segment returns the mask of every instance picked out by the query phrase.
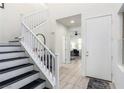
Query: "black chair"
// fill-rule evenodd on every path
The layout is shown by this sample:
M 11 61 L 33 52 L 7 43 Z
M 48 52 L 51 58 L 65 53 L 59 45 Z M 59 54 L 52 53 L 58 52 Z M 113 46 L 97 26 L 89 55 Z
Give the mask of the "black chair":
M 79 50 L 75 49 L 74 48 L 71 52 L 71 56 L 79 56 Z

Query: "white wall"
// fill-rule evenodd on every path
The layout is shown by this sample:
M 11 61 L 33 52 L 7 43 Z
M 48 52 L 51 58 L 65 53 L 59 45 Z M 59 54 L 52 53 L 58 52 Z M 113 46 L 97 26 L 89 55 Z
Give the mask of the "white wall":
M 20 24 L 21 20 L 20 22 L 21 18 L 20 15 L 22 14 L 24 15 L 37 10 L 46 8 L 46 7 L 40 4 L 23 4 L 9 3 L 5 3 L 5 8 L 3 9 L 0 8 L 0 43 L 10 41 L 8 40 L 12 40 L 15 38 L 13 37 L 20 36 L 20 31 L 21 33 L 20 28 Z
M 45 36 L 46 42 L 47 47 L 51 50 L 53 51 L 51 52 L 54 52 L 54 48 L 51 46 L 55 43 L 53 41 L 55 40 L 52 38 L 53 34 L 52 36 L 51 32 L 49 24 L 50 26 L 49 21 L 48 19 L 47 22 L 39 27 L 38 29 L 34 29 L 33 32 L 36 34 L 41 33 Z M 37 37 L 40 39 L 43 43 L 44 41 L 44 39 L 41 35 Z M 54 43 L 51 43 L 52 42 Z
M 122 4 L 114 4 L 110 3 L 112 4 L 50 4 L 48 5 L 50 9 L 50 13 L 52 17 L 51 23 L 53 24 L 52 26 L 55 32 L 57 31 L 56 27 L 56 23 L 55 20 L 61 18 L 77 14 L 81 14 L 82 22 L 82 28 L 81 26 L 82 35 L 83 43 L 82 41 L 83 49 L 83 54 L 85 54 L 85 36 L 85 19 L 88 18 L 93 17 L 106 15 L 111 14 L 112 16 L 112 57 L 113 55 L 112 66 L 113 82 L 114 82 L 117 88 L 124 88 L 124 81 L 123 83 L 124 75 L 124 67 L 120 64 L 122 60 L 121 59 L 121 50 L 122 52 L 121 43 L 121 28 L 119 23 L 120 23 L 118 12 Z M 83 60 L 82 61 L 82 75 L 85 75 L 85 65 L 86 59 L 85 61 L 85 56 L 82 56 Z M 54 44 L 56 44 L 61 41 L 56 41 L 58 39 L 56 36 L 55 42 L 57 42 Z
M 113 14 L 113 58 L 114 56 L 113 61 L 113 70 L 112 68 L 113 74 L 113 80 L 116 86 L 116 88 L 124 88 L 124 81 L 123 83 L 124 75 L 124 65 L 122 65 L 122 17 L 120 13 L 115 13 L 117 14 Z
M 65 41 L 66 37 L 65 38 L 66 34 L 66 33 L 68 29 L 63 25 L 61 23 L 57 22 L 56 25 L 57 29 L 56 27 L 57 30 L 56 35 L 57 40 L 56 38 L 56 44 L 57 42 L 56 46 L 56 50 L 59 55 L 60 61 L 60 65 L 63 63 L 65 63 L 65 49 L 66 45 L 65 47 L 66 39 Z

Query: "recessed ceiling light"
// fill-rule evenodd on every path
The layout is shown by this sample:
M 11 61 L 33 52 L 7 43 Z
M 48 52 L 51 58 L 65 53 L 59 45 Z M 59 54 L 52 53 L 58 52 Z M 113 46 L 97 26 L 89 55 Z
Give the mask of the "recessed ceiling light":
M 71 25 L 72 24 L 76 22 L 73 20 L 70 21 Z

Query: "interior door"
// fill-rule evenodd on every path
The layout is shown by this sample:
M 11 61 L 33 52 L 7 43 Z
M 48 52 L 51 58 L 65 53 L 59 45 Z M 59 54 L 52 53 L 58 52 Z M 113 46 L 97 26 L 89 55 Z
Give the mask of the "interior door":
M 86 22 L 86 34 L 87 32 L 86 43 L 87 43 L 86 46 L 87 49 L 86 54 L 86 72 L 87 76 L 93 77 L 97 78 L 111 81 L 111 41 L 112 43 L 111 38 L 111 16 L 102 16 L 100 17 L 96 17 L 87 19 Z
M 67 64 L 71 62 L 70 59 L 70 36 L 68 32 L 67 35 L 65 37 L 65 63 Z
M 62 60 L 63 58 L 63 63 L 66 63 L 66 58 L 67 60 L 66 55 L 66 37 L 64 36 L 62 37 L 63 41 L 62 44 L 63 42 L 62 46 L 63 44 L 63 51 L 62 49 L 63 53 L 62 51 L 63 55 L 62 53 L 63 57 Z

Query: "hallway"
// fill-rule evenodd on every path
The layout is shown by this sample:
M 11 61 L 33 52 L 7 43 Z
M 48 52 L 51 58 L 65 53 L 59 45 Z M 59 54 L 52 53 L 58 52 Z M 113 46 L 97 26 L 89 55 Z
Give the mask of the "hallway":
M 86 89 L 87 87 L 87 86 L 89 79 L 85 77 L 83 77 L 81 76 L 80 67 L 81 64 L 80 63 L 81 60 L 80 60 L 76 59 L 78 60 L 73 60 L 72 59 L 71 64 L 62 64 L 60 68 L 60 88 L 63 89 Z

